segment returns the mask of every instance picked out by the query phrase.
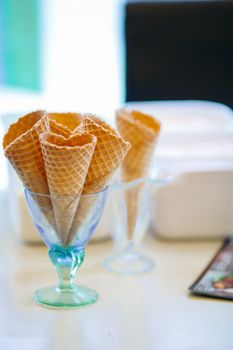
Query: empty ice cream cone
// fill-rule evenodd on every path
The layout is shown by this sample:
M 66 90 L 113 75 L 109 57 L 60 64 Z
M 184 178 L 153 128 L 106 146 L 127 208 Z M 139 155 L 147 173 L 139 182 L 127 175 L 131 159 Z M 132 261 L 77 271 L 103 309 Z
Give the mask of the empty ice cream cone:
M 71 132 L 73 132 L 75 128 L 79 126 L 83 119 L 83 115 L 76 113 L 49 113 L 48 116 L 51 132 L 56 133 L 65 137 L 69 137 Z
M 40 135 L 40 139 L 45 165 L 46 172 L 50 194 L 52 196 L 52 203 L 56 221 L 59 236 L 64 245 L 68 245 L 72 240 L 72 234 L 70 234 L 70 230 L 75 214 L 79 200 L 79 196 L 82 192 L 85 180 L 93 154 L 96 143 L 96 137 L 89 134 L 78 135 L 74 134 L 67 139 L 59 135 L 51 133 L 44 133 Z M 55 196 L 64 196 L 62 202 L 60 198 L 58 202 Z
M 49 130 L 48 118 L 45 111 L 36 111 L 19 118 L 17 122 L 11 125 L 3 140 L 3 146 L 5 155 L 13 166 L 24 186 L 34 193 L 49 194 L 49 192 L 43 158 L 40 145 L 39 138 L 40 134 Z M 50 199 L 45 197 L 41 198 L 37 197 L 37 201 L 38 205 L 44 208 L 47 208 L 46 216 L 49 223 L 53 226 L 55 225 L 53 213 Z
M 116 121 L 119 132 L 126 141 L 130 142 L 131 147 L 122 164 L 121 171 L 122 179 L 125 183 L 136 179 L 143 178 L 148 176 L 150 166 L 155 146 L 160 130 L 160 122 L 151 116 L 137 111 L 132 111 L 125 109 L 121 109 L 116 112 Z M 129 236 L 132 237 L 137 216 L 141 194 L 140 186 L 135 192 L 128 193 L 126 199 L 128 207 L 128 228 Z

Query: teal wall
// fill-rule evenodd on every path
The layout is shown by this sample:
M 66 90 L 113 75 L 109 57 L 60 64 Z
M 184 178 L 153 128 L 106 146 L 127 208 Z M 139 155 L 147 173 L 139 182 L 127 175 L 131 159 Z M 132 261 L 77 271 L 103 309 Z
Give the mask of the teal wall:
M 40 17 L 40 0 L 0 0 L 0 9 L 1 13 L 0 17 L 2 22 L 1 27 L 0 44 L 1 56 L 0 63 L 2 66 L 0 69 L 2 80 L 2 84 L 9 86 L 20 87 L 33 90 L 41 90 L 41 40 Z

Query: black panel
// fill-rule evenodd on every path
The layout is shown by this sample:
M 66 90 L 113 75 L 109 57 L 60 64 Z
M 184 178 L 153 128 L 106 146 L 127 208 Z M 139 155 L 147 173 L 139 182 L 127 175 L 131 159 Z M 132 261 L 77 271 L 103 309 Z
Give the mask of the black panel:
M 233 1 L 204 1 L 160 2 L 152 1 L 148 2 L 132 1 L 126 4 L 125 28 L 126 48 L 126 100 L 131 101 L 179 99 L 200 99 L 217 101 L 233 106 Z

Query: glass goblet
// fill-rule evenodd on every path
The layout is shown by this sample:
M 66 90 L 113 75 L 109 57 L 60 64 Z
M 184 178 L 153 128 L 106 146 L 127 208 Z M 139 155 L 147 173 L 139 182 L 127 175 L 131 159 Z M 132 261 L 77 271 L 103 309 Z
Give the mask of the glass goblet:
M 128 182 L 112 183 L 109 193 L 111 206 L 112 206 L 112 236 L 115 247 L 115 254 L 112 255 L 105 258 L 102 265 L 109 271 L 127 275 L 141 273 L 150 270 L 154 267 L 154 262 L 151 258 L 140 253 L 139 249 L 138 249 L 147 229 L 150 218 L 150 203 L 151 181 L 143 178 Z
M 140 178 L 130 182 L 122 182 L 114 183 L 110 186 L 109 197 L 112 209 L 112 236 L 115 247 L 115 253 L 105 258 L 102 264 L 107 270 L 125 275 L 137 274 L 149 271 L 153 269 L 155 265 L 154 260 L 150 257 L 141 253 L 140 250 L 140 245 L 149 226 L 151 218 L 151 205 L 155 190 L 171 181 L 171 177 L 169 173 L 162 169 L 156 169 L 154 176 L 154 178 Z
M 34 295 L 34 300 L 38 303 L 48 307 L 69 308 L 74 308 L 94 303 L 98 298 L 97 292 L 88 288 L 74 284 L 75 275 L 77 270 L 84 261 L 85 253 L 85 248 L 97 225 L 103 211 L 107 192 L 107 188 L 97 193 L 75 196 L 59 196 L 45 195 L 32 192 L 25 188 L 25 196 L 29 211 L 32 217 L 33 222 L 42 238 L 49 250 L 48 254 L 58 273 L 58 285 L 43 288 L 36 291 Z

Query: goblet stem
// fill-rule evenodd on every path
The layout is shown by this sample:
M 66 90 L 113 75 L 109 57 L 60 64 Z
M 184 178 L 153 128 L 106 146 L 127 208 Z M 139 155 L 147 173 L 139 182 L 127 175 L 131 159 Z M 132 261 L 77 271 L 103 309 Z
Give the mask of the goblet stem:
M 80 266 L 84 260 L 85 254 L 84 250 L 71 247 L 52 246 L 49 251 L 49 256 L 52 262 L 55 266 L 57 270 L 58 276 L 58 289 L 62 291 L 63 290 L 72 290 L 74 287 L 74 278 L 77 270 Z
M 64 290 L 71 289 L 74 287 L 74 276 L 76 272 L 76 269 L 75 271 L 73 270 L 69 267 L 64 267 L 56 266 L 57 269 L 59 281 L 58 287 L 60 290 Z
M 53 287 L 47 287 L 39 290 L 35 292 L 34 298 L 38 303 L 47 306 L 54 307 L 58 307 L 71 308 L 78 307 L 86 305 L 93 303 L 98 299 L 98 295 L 95 291 L 85 287 L 75 285 L 74 282 L 75 273 L 84 260 L 85 252 L 84 254 L 84 249 L 77 248 L 72 246 L 68 247 L 53 245 L 49 251 L 49 256 L 52 262 L 55 266 L 57 270 L 58 274 L 58 286 Z
M 124 252 L 125 250 L 125 254 L 126 254 L 135 250 L 135 245 L 133 241 L 129 241 L 126 246 L 123 250 Z

